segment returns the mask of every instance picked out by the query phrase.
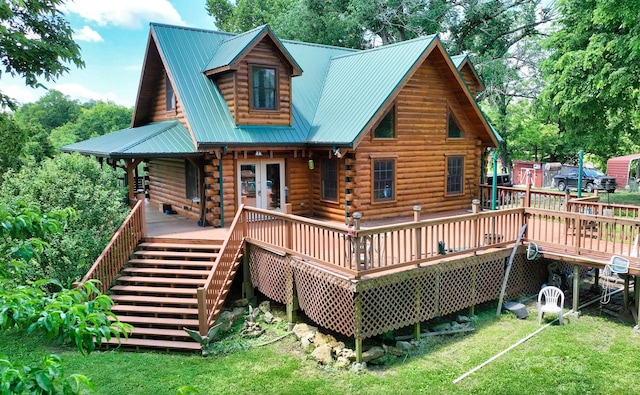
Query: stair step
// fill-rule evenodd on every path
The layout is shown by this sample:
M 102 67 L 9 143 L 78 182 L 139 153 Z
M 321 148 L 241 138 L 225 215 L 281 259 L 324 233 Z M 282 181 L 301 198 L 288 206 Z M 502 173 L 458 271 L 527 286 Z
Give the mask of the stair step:
M 119 339 L 113 338 L 108 341 L 104 339 L 103 344 L 118 345 L 128 347 L 137 347 L 150 348 L 163 349 L 186 350 L 200 350 L 201 348 L 200 344 L 194 341 L 181 341 L 163 340 L 149 339 L 133 338 L 121 338 Z
M 183 269 L 177 269 L 155 268 L 149 268 L 129 267 L 122 270 L 123 273 L 144 274 L 154 275 L 157 274 L 167 275 L 184 276 L 208 276 L 210 272 L 209 270 Z
M 138 246 L 142 248 L 149 249 L 160 249 L 181 250 L 204 251 L 213 250 L 219 250 L 222 245 L 214 244 L 202 244 L 180 243 L 173 243 L 151 242 L 141 242 Z
M 161 307 L 157 306 L 126 305 L 115 304 L 117 305 L 112 306 L 112 311 L 116 313 L 127 313 L 129 312 L 136 313 L 172 315 L 192 315 L 197 316 L 198 312 L 197 308 L 168 307 L 164 306 Z
M 199 278 L 178 278 L 156 277 L 134 276 L 122 276 L 117 278 L 117 281 L 122 282 L 134 283 L 161 284 L 189 285 L 199 286 L 200 285 L 204 285 L 207 279 Z
M 135 316 L 117 315 L 117 318 L 122 322 L 133 324 L 151 325 L 166 326 L 178 326 L 179 328 L 186 327 L 197 327 L 199 323 L 198 319 L 167 318 L 152 317 L 140 316 Z
M 112 300 L 117 303 L 141 303 L 157 305 L 165 305 L 169 304 L 174 305 L 182 305 L 197 306 L 197 298 L 173 297 L 168 297 L 131 295 L 110 295 Z
M 133 258 L 128 261 L 129 265 L 144 266 L 169 266 L 192 267 L 199 267 L 209 269 L 211 269 L 213 262 L 209 261 L 195 261 L 173 260 L 151 259 L 139 259 Z
M 132 332 L 129 335 L 129 337 L 152 336 L 162 337 L 177 338 L 184 338 L 191 339 L 188 333 L 182 329 L 151 328 L 147 327 L 134 327 Z
M 156 295 L 169 295 L 173 294 L 178 295 L 191 295 L 195 297 L 197 291 L 193 288 L 181 288 L 161 287 L 145 286 L 123 285 L 116 285 L 111 287 L 111 291 L 134 293 L 148 293 Z
M 212 261 L 218 256 L 218 253 L 201 252 L 175 251 L 161 251 L 139 250 L 134 252 L 134 256 L 149 257 L 163 257 L 168 258 L 172 257 L 186 260 L 195 259 L 208 259 Z

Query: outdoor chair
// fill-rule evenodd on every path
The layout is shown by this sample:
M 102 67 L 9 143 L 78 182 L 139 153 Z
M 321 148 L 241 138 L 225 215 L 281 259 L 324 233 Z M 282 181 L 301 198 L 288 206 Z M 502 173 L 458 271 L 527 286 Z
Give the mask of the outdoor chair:
M 554 286 L 547 286 L 542 288 L 538 295 L 537 307 L 538 311 L 538 322 L 540 325 L 543 313 L 548 313 L 557 314 L 560 325 L 564 324 L 563 323 L 564 294 L 561 289 Z

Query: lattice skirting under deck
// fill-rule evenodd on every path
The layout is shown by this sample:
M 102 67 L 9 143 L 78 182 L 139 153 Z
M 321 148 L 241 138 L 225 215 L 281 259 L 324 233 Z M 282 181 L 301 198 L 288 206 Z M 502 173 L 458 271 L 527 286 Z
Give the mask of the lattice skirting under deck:
M 440 316 L 456 312 L 474 305 L 498 298 L 510 250 L 503 250 L 413 269 L 368 279 L 352 280 L 341 277 L 295 257 L 285 256 L 250 245 L 249 266 L 253 285 L 268 297 L 281 303 L 292 303 L 294 295 L 298 297 L 299 306 L 311 320 L 323 327 L 345 335 L 364 339 Z M 536 293 L 547 277 L 546 261 L 527 261 L 523 251 L 519 251 L 514 260 L 505 294 L 509 298 L 528 293 Z

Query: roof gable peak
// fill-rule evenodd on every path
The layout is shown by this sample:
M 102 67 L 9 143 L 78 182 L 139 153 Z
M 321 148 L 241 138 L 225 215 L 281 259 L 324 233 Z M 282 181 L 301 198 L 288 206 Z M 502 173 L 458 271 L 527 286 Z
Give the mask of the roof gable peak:
M 249 52 L 259 43 L 268 37 L 273 43 L 281 54 L 291 66 L 293 71 L 292 76 L 302 75 L 302 70 L 299 65 L 280 40 L 273 32 L 268 25 L 263 25 L 244 33 L 230 37 L 222 42 L 204 68 L 203 72 L 207 75 L 211 75 L 238 68 L 238 64 L 244 57 Z

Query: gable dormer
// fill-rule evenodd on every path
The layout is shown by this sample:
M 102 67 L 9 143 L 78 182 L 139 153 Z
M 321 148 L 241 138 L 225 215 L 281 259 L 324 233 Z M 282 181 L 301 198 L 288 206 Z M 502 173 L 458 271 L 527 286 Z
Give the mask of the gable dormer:
M 459 55 L 451 57 L 451 59 L 474 97 L 476 97 L 478 93 L 484 91 L 485 88 L 483 83 L 467 55 Z
M 232 37 L 222 42 L 206 67 L 204 72 L 218 87 L 225 99 L 234 119 L 236 125 L 269 125 L 290 126 L 292 122 L 292 97 L 291 78 L 301 74 L 302 70 L 272 31 L 266 25 L 240 35 Z

